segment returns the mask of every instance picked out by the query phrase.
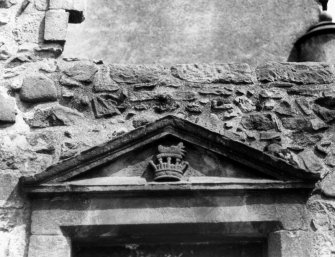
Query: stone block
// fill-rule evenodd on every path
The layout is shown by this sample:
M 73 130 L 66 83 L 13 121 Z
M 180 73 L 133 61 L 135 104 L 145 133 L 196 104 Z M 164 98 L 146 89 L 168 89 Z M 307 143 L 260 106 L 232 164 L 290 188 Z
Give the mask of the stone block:
M 52 10 L 58 10 L 60 9 L 65 10 L 69 12 L 69 23 L 80 23 L 85 20 L 84 14 L 86 7 L 86 1 L 84 0 L 50 0 L 50 4 L 49 9 Z
M 23 204 L 22 200 L 19 195 L 18 182 L 18 177 L 14 175 L 10 174 L 0 174 L 0 186 L 1 184 L 0 191 L 0 208 L 3 207 L 14 207 L 19 208 L 23 206 Z
M 50 10 L 46 12 L 45 21 L 45 23 L 44 40 L 51 41 L 65 41 L 66 39 L 67 30 L 69 19 L 69 13 L 64 10 L 59 9 L 61 10 Z
M 71 244 L 69 239 L 65 237 L 61 236 L 39 235 L 33 235 L 30 237 L 30 241 L 28 255 L 30 257 L 60 257 L 58 256 L 67 257 L 71 257 Z
M 85 9 L 85 4 L 86 6 L 85 0 L 50 0 L 49 9 L 61 9 L 69 11 L 76 11 L 83 12 Z
M 31 75 L 24 78 L 23 81 L 22 87 L 20 93 L 20 99 L 23 101 L 31 103 L 35 103 L 52 101 L 56 101 L 57 99 L 57 90 L 52 80 L 43 75 L 35 74 L 37 75 Z
M 329 197 L 335 197 L 335 173 L 333 172 L 332 172 L 326 176 L 321 183 L 321 187 L 322 193 Z
M 15 109 L 15 102 L 5 98 L 4 97 L 0 95 L 0 124 L 6 123 L 15 123 L 16 110 Z
M 265 131 L 270 130 L 275 128 L 275 124 L 271 115 L 269 114 L 253 114 L 251 115 L 242 117 L 241 121 L 241 125 L 246 129 L 250 130 L 254 130 Z
M 92 82 L 93 79 L 95 74 L 98 70 L 98 68 L 92 63 L 80 62 L 76 62 L 75 64 L 64 70 L 64 73 L 69 77 L 74 80 L 82 82 Z
M 33 117 L 29 119 L 25 119 L 29 126 L 33 128 L 43 128 L 57 126 L 70 126 L 76 124 L 84 116 L 76 110 L 59 105 L 51 107 L 43 108 L 37 108 L 34 113 Z
M 313 256 L 311 254 L 311 249 L 312 243 L 311 236 L 308 232 L 304 231 L 277 231 L 269 235 L 268 244 L 268 257 L 307 257 Z
M 334 71 L 332 66 L 328 64 L 320 63 L 268 63 L 257 67 L 256 71 L 257 77 L 259 81 L 264 83 L 271 82 L 289 82 L 301 85 L 314 84 L 324 84 L 333 83 L 335 80 Z
M 192 64 L 176 65 L 171 68 L 172 74 L 177 78 L 191 82 L 202 83 L 228 83 L 253 84 L 253 73 L 248 64 L 204 64 L 203 65 L 197 64 Z

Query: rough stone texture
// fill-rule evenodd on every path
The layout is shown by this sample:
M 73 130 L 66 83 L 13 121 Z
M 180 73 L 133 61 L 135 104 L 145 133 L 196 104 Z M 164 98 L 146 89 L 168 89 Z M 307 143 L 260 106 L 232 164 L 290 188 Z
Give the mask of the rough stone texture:
M 43 128 L 55 126 L 68 126 L 76 124 L 80 118 L 84 116 L 83 115 L 76 111 L 62 106 L 52 106 L 54 107 L 41 108 L 43 109 L 38 108 L 35 110 L 34 115 L 31 119 L 27 118 L 26 121 L 30 127 L 35 128 Z
M 252 81 L 253 76 L 252 72 L 247 64 L 221 64 L 217 65 L 188 64 L 184 65 L 177 65 L 172 67 L 171 71 L 174 76 L 183 80 L 191 82 L 204 83 L 223 83 L 246 84 L 252 84 L 253 80 Z
M 28 255 L 32 257 L 59 257 L 57 256 L 71 257 L 71 248 L 69 247 L 70 243 L 65 237 L 61 236 L 47 236 L 43 235 L 43 236 L 36 235 L 31 237 L 30 242 Z
M 279 231 L 274 233 L 270 234 L 269 243 L 269 256 L 274 257 L 298 256 L 304 256 L 308 257 L 313 256 L 311 253 L 312 241 L 308 234 L 304 231 Z
M 50 0 L 49 7 L 51 9 L 62 9 L 70 11 L 70 10 L 79 11 L 84 11 L 85 7 L 85 1 L 79 0 Z
M 325 84 L 334 82 L 335 79 L 332 65 L 328 64 L 311 63 L 307 65 L 308 64 L 298 63 L 294 64 L 290 63 L 271 63 L 259 66 L 256 70 L 258 80 L 262 82 L 287 82 L 299 84 L 303 85 L 310 84 Z
M 16 116 L 15 104 L 13 100 L 7 99 L 4 97 L 0 95 L 0 124 L 9 123 L 15 123 L 15 114 Z
M 70 26 L 65 51 L 65 56 L 104 60 L 111 63 L 130 63 L 134 64 L 147 63 L 163 63 L 167 64 L 186 63 L 199 63 L 246 62 L 253 65 L 261 64 L 267 61 L 287 61 L 295 41 L 306 32 L 309 27 L 318 21 L 319 8 L 316 0 L 283 0 L 279 2 L 275 0 L 270 0 L 263 2 L 252 0 L 246 2 L 213 0 L 174 0 L 169 2 L 162 0 L 139 0 L 135 2 L 131 0 L 97 0 L 87 2 L 87 18 L 81 26 Z
M 45 19 L 45 23 L 44 40 L 51 41 L 65 41 L 66 39 L 69 16 L 69 13 L 64 10 L 48 10 L 46 14 Z
M 72 79 L 83 82 L 91 82 L 95 73 L 97 72 L 97 68 L 94 64 L 90 63 L 89 64 L 85 63 L 77 63 L 65 70 L 64 71 L 65 74 Z
M 36 103 L 52 101 L 56 101 L 57 99 L 57 90 L 52 80 L 41 74 L 38 74 L 34 75 L 30 75 L 24 78 L 23 80 L 22 87 L 20 91 L 20 99 L 25 102 L 32 103 Z
M 277 207 L 277 214 L 288 218 L 283 226 L 293 232 L 308 231 L 313 234 L 311 256 L 322 256 L 319 252 L 333 252 L 334 230 L 331 222 L 335 216 L 333 204 L 333 170 L 335 166 L 335 124 L 335 99 L 333 91 L 334 76 L 332 64 L 305 63 L 297 64 L 280 63 L 251 68 L 245 64 L 232 64 L 176 65 L 172 67 L 159 65 L 111 65 L 75 59 L 47 59 L 43 61 L 20 58 L 4 69 L 4 76 L 0 84 L 1 103 L 7 102 L 4 109 L 11 123 L 0 124 L 0 182 L 1 188 L 0 209 L 0 227 L 3 239 L 1 247 L 4 252 L 17 251 L 15 257 L 23 257 L 22 250 L 27 244 L 25 232 L 29 233 L 28 201 L 21 194 L 17 184 L 20 176 L 37 174 L 51 165 L 75 155 L 85 150 L 168 115 L 174 115 L 192 122 L 237 141 L 264 152 L 321 177 L 321 181 L 306 206 L 311 217 L 312 223 L 306 216 L 298 214 L 301 210 L 297 207 L 285 209 Z M 39 224 L 39 229 L 43 229 L 47 221 Z M 291 237 L 284 232 L 279 236 Z M 254 220 L 261 218 L 258 212 Z M 304 251 L 298 246 L 296 251 Z

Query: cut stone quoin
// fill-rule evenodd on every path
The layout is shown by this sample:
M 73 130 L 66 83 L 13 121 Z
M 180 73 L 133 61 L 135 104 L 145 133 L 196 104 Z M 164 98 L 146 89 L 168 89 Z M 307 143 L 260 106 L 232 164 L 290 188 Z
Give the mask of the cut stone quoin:
M 46 12 L 45 20 L 44 39 L 44 40 L 49 41 L 65 41 L 66 39 L 68 25 L 69 17 L 69 13 L 64 10 L 50 10 Z
M 80 23 L 84 21 L 85 19 L 85 15 L 86 5 L 85 0 L 50 0 L 49 9 L 52 10 L 66 10 L 69 14 L 69 23 Z

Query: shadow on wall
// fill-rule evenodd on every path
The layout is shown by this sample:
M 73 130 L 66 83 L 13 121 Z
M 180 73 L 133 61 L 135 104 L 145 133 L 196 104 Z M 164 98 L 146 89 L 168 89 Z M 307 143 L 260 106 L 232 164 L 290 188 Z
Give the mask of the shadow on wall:
M 269 61 L 286 61 L 291 51 L 293 45 L 310 27 L 318 22 L 320 5 L 314 0 L 298 0 L 294 1 L 286 0 L 279 1 L 275 0 L 262 1 L 254 0 L 245 1 L 197 0 L 140 0 L 136 1 L 128 0 L 87 0 L 88 5 L 85 23 L 78 25 L 70 25 L 63 57 L 79 57 L 93 59 L 101 59 L 110 63 L 126 63 L 130 64 L 139 63 L 159 63 L 166 64 L 179 63 L 246 62 L 253 65 Z

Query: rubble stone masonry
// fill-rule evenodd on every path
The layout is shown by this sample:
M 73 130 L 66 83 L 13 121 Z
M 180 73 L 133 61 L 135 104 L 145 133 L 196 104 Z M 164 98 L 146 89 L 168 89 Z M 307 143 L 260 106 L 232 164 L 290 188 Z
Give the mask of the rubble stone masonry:
M 313 231 L 313 256 L 335 256 L 335 186 L 335 70 L 334 65 L 322 63 L 265 63 L 253 69 L 246 64 L 185 64 L 169 66 L 153 65 L 128 65 L 106 64 L 101 61 L 56 58 L 62 51 L 68 21 L 79 22 L 83 19 L 83 7 L 75 1 L 51 1 L 50 6 L 42 0 L 0 0 L 0 174 L 0 257 L 24 257 L 27 253 L 30 222 L 29 202 L 19 189 L 18 181 L 21 176 L 37 174 L 53 164 L 71 157 L 84 150 L 109 140 L 167 115 L 175 115 L 275 156 L 295 164 L 311 173 L 320 174 L 321 179 L 306 204 L 310 219 L 308 228 L 303 227 L 289 233 L 299 233 L 304 230 Z

